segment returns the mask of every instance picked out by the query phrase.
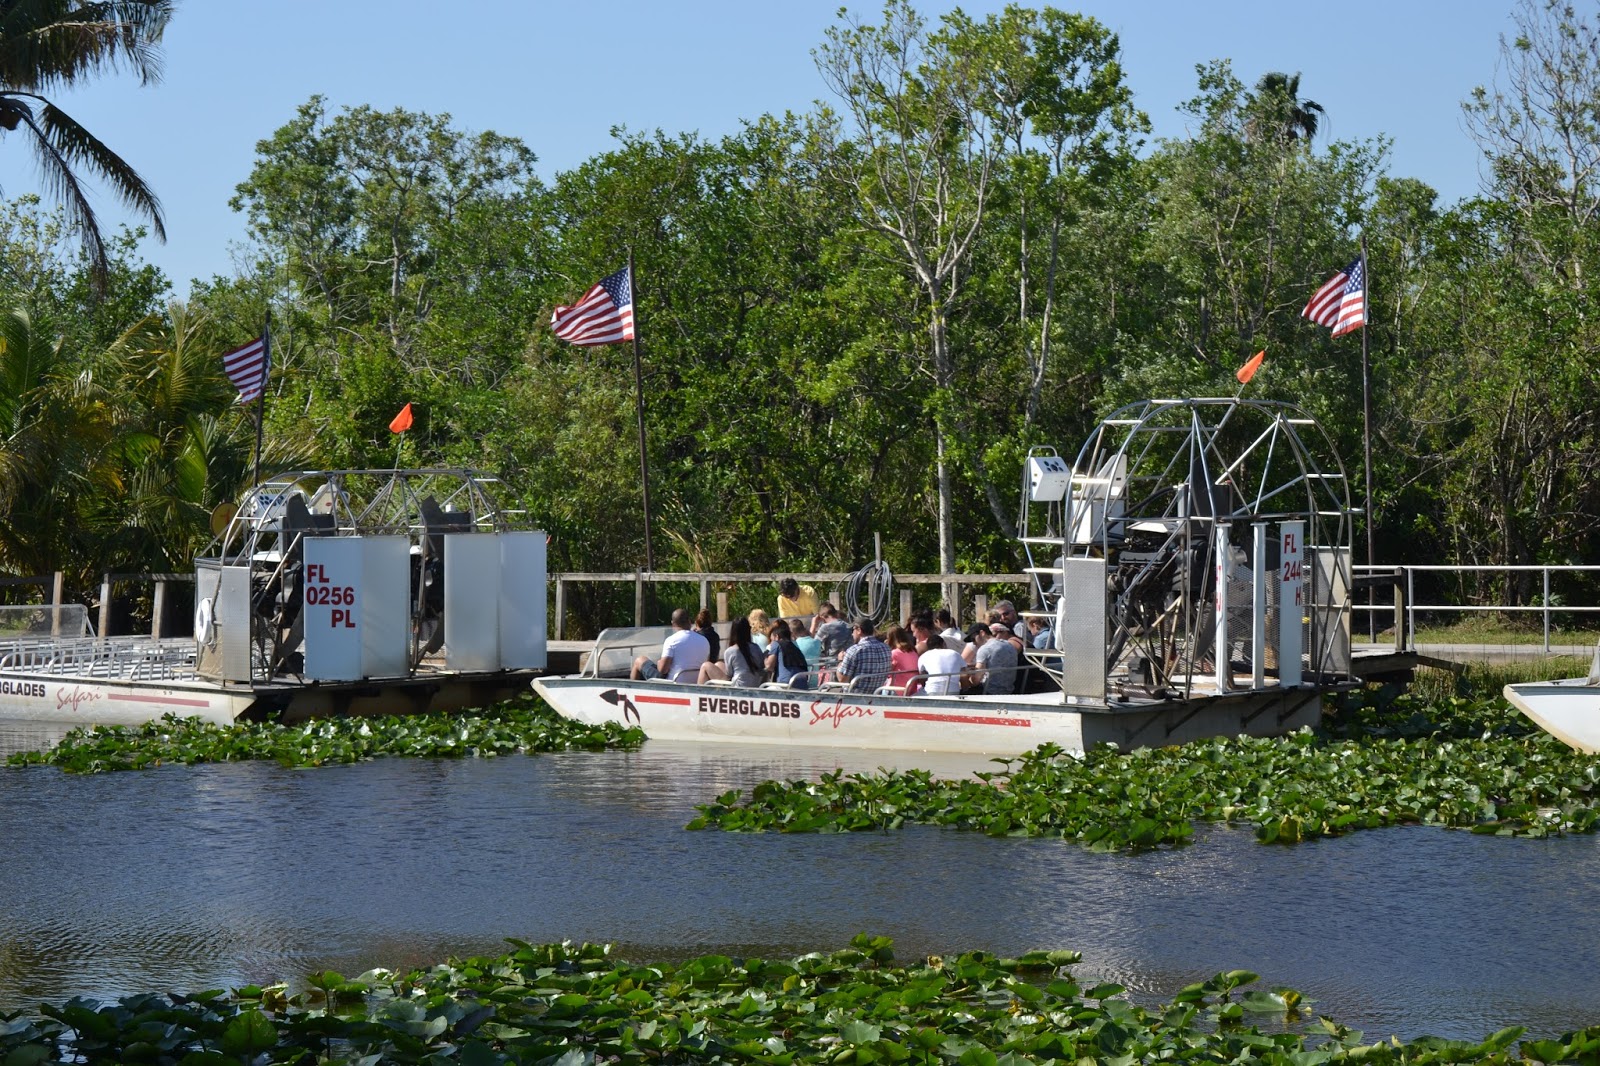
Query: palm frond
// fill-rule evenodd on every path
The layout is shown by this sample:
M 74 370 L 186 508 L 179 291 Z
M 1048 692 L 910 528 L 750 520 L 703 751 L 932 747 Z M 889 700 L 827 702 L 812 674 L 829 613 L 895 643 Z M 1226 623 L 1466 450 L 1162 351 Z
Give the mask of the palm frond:
M 52 141 L 24 96 L 33 95 L 0 92 L 5 105 L 0 111 L 8 117 L 15 117 L 20 125 L 31 133 L 36 156 L 39 163 L 42 183 L 65 207 L 68 223 L 79 233 L 97 283 L 103 283 L 107 267 L 104 242 L 99 230 L 97 217 L 82 185 L 73 171 L 69 161 Z
M 145 182 L 129 164 L 75 120 L 48 101 L 44 101 L 39 116 L 40 124 L 61 155 L 69 162 L 85 166 L 97 172 L 109 182 L 127 207 L 149 218 L 157 238 L 165 242 L 166 237 L 159 200 Z
M 72 85 L 85 78 L 109 70 L 128 68 L 146 85 L 160 79 L 161 71 L 160 41 L 174 6 L 171 0 L 106 0 L 97 3 L 80 0 L 8 0 L 0 6 L 0 85 L 13 90 L 33 91 Z

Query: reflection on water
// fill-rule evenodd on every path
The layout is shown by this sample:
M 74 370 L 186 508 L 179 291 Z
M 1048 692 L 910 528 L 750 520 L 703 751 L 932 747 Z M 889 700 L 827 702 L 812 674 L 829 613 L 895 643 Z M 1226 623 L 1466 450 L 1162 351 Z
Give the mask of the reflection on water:
M 1600 1020 L 1600 971 L 1588 963 L 1600 939 L 1600 911 L 1585 897 L 1600 880 L 1600 839 L 1512 840 L 1417 828 L 1370 832 L 1293 848 L 1259 847 L 1247 831 L 1203 830 L 1192 848 L 1139 855 L 1097 855 L 1058 840 L 998 839 L 921 827 L 888 834 L 796 836 L 684 832 L 695 803 L 770 777 L 814 776 L 839 764 L 840 752 L 651 743 L 640 751 L 456 761 L 389 760 L 309 771 L 256 763 L 75 777 L 52 770 L 0 770 L 0 1010 L 71 996 L 204 988 L 297 977 L 328 967 L 350 975 L 376 965 L 400 968 L 504 948 L 502 939 L 614 941 L 631 958 L 679 958 L 710 951 L 777 954 L 839 946 L 860 930 L 893 936 L 901 959 L 978 947 L 1005 954 L 1033 948 L 1073 948 L 1085 954 L 1080 977 L 1114 979 L 1142 995 L 1164 997 L 1221 969 L 1246 968 L 1307 993 L 1315 1010 L 1377 1035 L 1479 1037 L 1513 1023 L 1546 1035 Z M 987 766 L 985 760 L 945 757 L 936 768 L 950 774 Z M 870 770 L 889 757 L 879 752 L 846 765 Z
M 73 726 L 68 723 L 38 722 L 19 722 L 0 719 L 0 763 L 11 753 L 26 750 L 40 750 L 54 746 Z

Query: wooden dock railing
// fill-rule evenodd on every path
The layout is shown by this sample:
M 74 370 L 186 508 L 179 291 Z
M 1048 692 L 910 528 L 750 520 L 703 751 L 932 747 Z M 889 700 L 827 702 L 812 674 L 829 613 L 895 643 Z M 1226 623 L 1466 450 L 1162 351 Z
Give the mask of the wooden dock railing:
M 634 586 L 634 626 L 645 625 L 646 586 L 668 584 L 694 584 L 699 588 L 699 608 L 713 608 L 715 620 L 722 621 L 728 618 L 729 593 L 725 588 L 713 590 L 714 586 L 773 585 L 788 577 L 816 589 L 819 599 L 842 605 L 845 587 L 853 574 L 844 572 L 797 573 L 791 572 L 709 572 L 675 573 L 636 570 L 623 572 L 568 572 L 550 574 L 554 588 L 553 639 L 565 639 L 566 586 L 575 583 L 626 583 Z M 956 585 L 958 602 L 950 608 L 959 625 L 962 587 L 1004 585 L 1029 586 L 1032 580 L 1029 575 L 1016 573 L 992 574 L 893 574 L 895 586 Z M 899 588 L 898 618 L 911 615 L 914 597 L 911 589 Z M 973 597 L 974 617 L 987 615 L 987 594 L 979 593 Z

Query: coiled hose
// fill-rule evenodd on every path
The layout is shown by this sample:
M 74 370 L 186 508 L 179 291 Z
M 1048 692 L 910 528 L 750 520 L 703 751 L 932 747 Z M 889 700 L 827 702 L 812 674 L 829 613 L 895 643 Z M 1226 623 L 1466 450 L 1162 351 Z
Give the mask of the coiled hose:
M 888 565 L 880 560 L 870 564 L 851 574 L 846 580 L 842 605 L 845 609 L 845 616 L 852 619 L 871 618 L 876 626 L 890 619 L 894 604 L 894 580 Z M 867 604 L 865 609 L 861 607 L 863 586 L 866 592 Z

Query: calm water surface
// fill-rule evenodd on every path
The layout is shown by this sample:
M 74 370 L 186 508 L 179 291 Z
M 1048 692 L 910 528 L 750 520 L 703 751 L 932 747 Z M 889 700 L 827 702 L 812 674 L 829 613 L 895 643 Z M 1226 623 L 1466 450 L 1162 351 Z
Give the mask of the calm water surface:
M 991 838 L 922 827 L 885 834 L 790 836 L 684 832 L 696 802 L 773 777 L 813 776 L 838 764 L 837 753 L 651 743 L 637 753 L 586 753 L 460 761 L 389 760 L 305 771 L 255 763 L 73 777 L 50 768 L 0 771 L 0 1010 L 65 999 L 297 979 L 326 967 L 351 975 L 377 965 L 401 968 L 505 948 L 502 939 L 611 941 L 632 959 L 674 959 L 707 952 L 782 954 L 841 946 L 858 931 L 893 936 L 900 959 L 977 948 L 1008 954 L 1037 947 L 1081 950 L 1080 979 L 1112 979 L 1157 999 L 1223 969 L 1246 968 L 1309 995 L 1316 1010 L 1376 1036 L 1477 1038 L 1514 1023 L 1546 1036 L 1600 1021 L 1600 839 L 1511 840 L 1420 828 L 1375 831 L 1291 848 L 1258 846 L 1248 831 L 1203 830 L 1190 848 L 1139 855 L 1098 855 L 1060 841 Z M 51 743 L 62 730 L 12 726 L 0 734 L 0 751 Z M 877 767 L 881 754 L 845 757 L 852 770 Z M 979 763 L 947 758 L 934 768 L 954 772 Z

